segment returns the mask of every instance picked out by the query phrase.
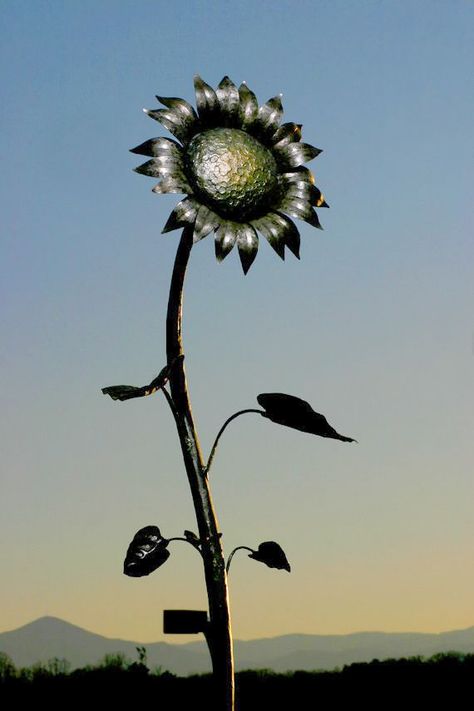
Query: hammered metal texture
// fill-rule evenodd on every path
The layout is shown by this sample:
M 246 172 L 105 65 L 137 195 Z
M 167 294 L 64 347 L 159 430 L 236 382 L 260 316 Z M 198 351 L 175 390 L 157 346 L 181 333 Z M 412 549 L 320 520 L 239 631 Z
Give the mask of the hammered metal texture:
M 199 196 L 222 216 L 241 220 L 264 213 L 275 198 L 278 191 L 278 168 L 272 153 L 254 138 L 240 129 L 226 128 L 216 128 L 199 134 L 192 139 L 186 154 L 186 171 Z

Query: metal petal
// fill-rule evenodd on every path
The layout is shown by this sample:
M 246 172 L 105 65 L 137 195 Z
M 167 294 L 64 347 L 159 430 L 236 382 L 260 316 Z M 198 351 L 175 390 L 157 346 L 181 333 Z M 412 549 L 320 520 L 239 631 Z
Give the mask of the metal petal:
M 169 155 L 178 157 L 182 157 L 182 147 L 174 140 L 164 137 L 156 137 L 148 140 L 136 147 L 130 150 L 132 153 L 146 156 L 155 157 Z
M 329 208 L 329 204 L 326 201 L 324 196 L 320 190 L 315 186 L 310 186 L 312 187 L 310 199 L 311 200 L 311 204 L 318 208 L 322 207 Z
M 285 191 L 284 198 L 297 198 L 307 200 L 312 205 L 318 208 L 323 207 L 329 207 L 328 203 L 327 203 L 323 194 L 315 185 L 306 183 L 298 182 L 300 183 L 289 183 Z
M 253 125 L 258 115 L 258 102 L 255 95 L 248 87 L 244 81 L 239 87 L 240 107 L 240 120 L 243 129 L 246 129 Z
M 208 235 L 213 230 L 219 225 L 220 219 L 217 215 L 204 205 L 201 204 L 197 212 L 194 229 L 193 241 L 196 242 Z
M 157 100 L 168 108 L 172 110 L 177 114 L 181 115 L 185 120 L 190 120 L 197 121 L 198 117 L 192 105 L 183 99 L 174 97 L 163 97 L 156 95 Z
M 194 198 L 188 197 L 179 202 L 171 213 L 161 233 L 166 233 L 187 225 L 192 225 L 195 221 L 198 209 L 200 205 Z
M 187 142 L 194 134 L 198 128 L 197 122 L 184 111 L 163 109 L 155 110 L 150 110 L 144 109 L 146 114 L 159 122 L 177 138 L 182 142 Z
M 281 195 L 280 200 L 284 199 L 293 198 L 304 200 L 311 204 L 311 197 L 313 193 L 314 187 L 313 185 L 306 183 L 301 182 L 299 183 L 289 183 L 285 188 Z
M 280 202 L 278 206 L 278 210 L 283 211 L 292 216 L 305 221 L 317 228 L 322 229 L 317 215 L 312 206 L 305 200 L 294 197 L 284 197 Z
M 134 169 L 135 172 L 151 177 L 157 178 L 171 176 L 169 177 L 180 178 L 186 180 L 183 170 L 183 163 L 180 155 L 178 160 L 173 156 L 161 156 L 152 159 Z
M 290 184 L 296 184 L 305 183 L 309 185 L 315 184 L 314 177 L 311 171 L 307 168 L 302 166 L 291 172 L 285 172 L 281 176 L 286 183 Z
M 155 193 L 159 194 L 170 193 L 175 193 L 188 194 L 192 193 L 192 189 L 186 180 L 186 179 L 172 175 L 166 177 L 152 189 Z
M 280 229 L 283 233 L 285 243 L 289 250 L 294 254 L 296 258 L 300 259 L 300 235 L 296 226 L 292 220 L 286 216 L 276 212 L 274 213 L 270 213 L 280 227 Z
M 254 228 L 249 224 L 241 224 L 239 227 L 239 232 L 237 238 L 238 251 L 244 273 L 245 275 L 247 273 L 255 258 L 258 250 L 258 237 Z
M 227 126 L 234 126 L 239 125 L 239 113 L 240 101 L 239 92 L 237 88 L 227 75 L 225 76 L 218 85 L 216 92 L 220 107 L 223 124 Z
M 322 152 L 320 149 L 314 147 L 309 144 L 297 142 L 293 142 L 281 147 L 273 147 L 273 151 L 280 165 L 287 167 L 297 167 L 311 160 Z
M 288 217 L 277 212 L 270 211 L 263 219 L 264 224 L 257 227 L 267 239 L 271 245 L 280 256 L 284 258 L 279 252 L 283 250 L 285 244 L 295 256 L 299 259 L 300 237 L 299 231 L 293 221 Z M 251 223 L 255 226 L 255 222 Z
M 228 221 L 222 221 L 215 234 L 215 251 L 217 260 L 220 262 L 228 255 L 233 248 L 236 241 L 240 225 L 234 222 Z
M 303 125 L 289 122 L 281 125 L 276 131 L 272 137 L 272 142 L 274 146 L 280 148 L 293 142 L 300 142 L 302 134 L 301 129 Z
M 194 79 L 194 83 L 196 98 L 196 103 L 199 115 L 202 120 L 202 123 L 207 126 L 216 122 L 220 114 L 219 102 L 216 94 L 213 88 L 203 81 L 199 75 L 195 75 Z
M 283 109 L 281 99 L 281 94 L 270 99 L 258 109 L 257 123 L 260 129 L 266 136 L 274 134 L 278 128 L 283 114 Z
M 277 223 L 269 213 L 261 218 L 251 221 L 251 225 L 261 233 L 267 240 L 271 246 L 276 252 L 280 258 L 284 260 L 285 256 L 284 249 L 285 251 L 285 245 L 284 234 Z

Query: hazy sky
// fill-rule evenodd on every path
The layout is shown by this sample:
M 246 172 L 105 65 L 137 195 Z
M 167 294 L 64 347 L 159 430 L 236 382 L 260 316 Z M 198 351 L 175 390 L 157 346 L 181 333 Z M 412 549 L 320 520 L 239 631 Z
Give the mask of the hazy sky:
M 147 641 L 162 639 L 163 608 L 206 608 L 201 562 L 193 549 L 177 542 L 167 565 L 146 579 L 127 579 L 120 570 L 127 546 L 136 529 L 155 522 L 168 537 L 197 527 L 172 419 L 161 395 L 122 404 L 101 396 L 100 387 L 120 383 L 145 384 L 165 362 L 164 328 L 168 286 L 179 233 L 159 234 L 178 196 L 154 196 L 152 181 L 131 171 L 141 161 L 127 149 L 166 131 L 142 113 L 142 107 L 156 108 L 155 93 L 194 100 L 192 77 L 197 71 L 214 87 L 226 73 L 237 83 L 245 79 L 262 102 L 282 91 L 286 120 L 303 124 L 303 139 L 325 150 L 311 165 L 332 209 L 319 211 L 324 233 L 300 223 L 303 259 L 281 262 L 263 240 L 254 266 L 244 278 L 235 252 L 218 266 L 211 236 L 195 246 L 186 286 L 184 335 L 191 399 L 205 453 L 224 419 L 238 409 L 255 406 L 257 393 L 281 391 L 304 397 L 341 432 L 360 441 L 351 445 L 301 434 L 252 415 L 236 420 L 224 437 L 213 468 L 212 485 L 227 552 L 236 546 L 278 540 L 293 566 L 291 575 L 261 566 L 241 553 L 234 558 L 230 579 L 234 635 L 244 639 L 295 632 L 342 633 L 360 630 L 437 631 L 474 625 L 473 337 L 473 242 L 472 238 L 474 3 L 468 0 L 167 2 L 115 0 L 0 1 L 1 143 L 1 370 L 0 631 L 11 629 L 49 613 L 103 634 Z

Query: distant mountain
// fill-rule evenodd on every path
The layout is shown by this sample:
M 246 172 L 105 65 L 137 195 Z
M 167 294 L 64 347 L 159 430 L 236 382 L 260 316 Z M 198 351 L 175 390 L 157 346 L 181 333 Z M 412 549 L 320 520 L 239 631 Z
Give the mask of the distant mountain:
M 436 634 L 363 632 L 346 635 L 314 635 L 296 634 L 257 640 L 235 642 L 236 669 L 268 668 L 276 671 L 330 669 L 359 661 L 416 656 L 430 656 L 439 652 L 453 651 L 474 653 L 474 626 L 467 629 Z M 136 647 L 143 645 L 147 648 L 148 664 L 151 668 L 158 666 L 180 675 L 210 671 L 209 653 L 204 641 L 175 645 L 162 642 L 144 643 L 103 637 L 54 617 L 43 617 L 15 630 L 0 634 L 0 651 L 6 653 L 17 667 L 26 666 L 55 657 L 67 659 L 74 668 L 97 663 L 106 655 L 121 652 L 133 661 L 137 659 Z
M 134 661 L 137 659 L 136 647 L 143 643 L 104 637 L 90 632 L 55 617 L 42 617 L 20 628 L 0 634 L 0 650 L 8 655 L 17 667 L 28 666 L 38 661 L 46 661 L 54 657 L 67 659 L 73 668 L 97 664 L 105 655 L 121 652 Z M 196 649 L 189 649 L 189 645 L 175 645 L 161 642 L 146 645 L 149 668 L 160 666 L 179 675 L 184 675 L 194 672 L 204 672 L 210 670 L 210 663 L 207 658 L 205 643 Z

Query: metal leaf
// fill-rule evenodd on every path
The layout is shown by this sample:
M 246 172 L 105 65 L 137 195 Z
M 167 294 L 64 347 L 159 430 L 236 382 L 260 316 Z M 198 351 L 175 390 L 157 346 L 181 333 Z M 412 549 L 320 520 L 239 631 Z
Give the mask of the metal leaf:
M 257 551 L 249 554 L 249 557 L 263 563 L 269 567 L 286 571 L 291 572 L 291 567 L 283 550 L 278 543 L 271 541 L 267 541 L 259 544 Z
M 195 546 L 200 546 L 201 542 L 198 536 L 193 532 L 189 530 L 185 530 L 184 532 L 184 536 L 188 542 Z
M 114 400 L 125 401 L 131 399 L 150 395 L 161 389 L 168 381 L 170 373 L 178 360 L 185 357 L 181 355 L 176 358 L 168 365 L 164 366 L 156 378 L 155 378 L 147 385 L 141 387 L 125 385 L 111 386 L 102 389 L 102 393 L 108 395 Z
M 167 549 L 168 541 L 162 537 L 158 527 L 151 525 L 140 529 L 135 535 L 128 548 L 124 564 L 124 574 L 131 577 L 140 577 L 148 575 L 166 562 L 170 555 Z
M 328 422 L 326 418 L 321 414 L 315 412 L 312 408 L 309 403 L 297 397 L 281 393 L 265 393 L 257 396 L 257 401 L 265 411 L 263 416 L 278 424 L 323 437 L 336 439 L 347 442 L 355 442 L 356 440 L 339 434 Z

